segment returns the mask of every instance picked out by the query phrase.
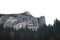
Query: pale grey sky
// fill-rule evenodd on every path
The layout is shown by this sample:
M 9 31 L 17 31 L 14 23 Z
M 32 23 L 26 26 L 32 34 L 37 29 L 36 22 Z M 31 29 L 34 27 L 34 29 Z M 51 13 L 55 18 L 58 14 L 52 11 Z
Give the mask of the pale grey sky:
M 3 13 L 7 14 L 8 12 L 8 14 L 15 13 L 21 13 L 25 11 L 29 11 L 33 16 L 38 17 L 42 16 L 43 14 L 46 18 L 46 23 L 49 24 L 53 24 L 55 18 L 59 19 L 60 21 L 60 0 L 0 0 L 0 13 L 3 14 Z

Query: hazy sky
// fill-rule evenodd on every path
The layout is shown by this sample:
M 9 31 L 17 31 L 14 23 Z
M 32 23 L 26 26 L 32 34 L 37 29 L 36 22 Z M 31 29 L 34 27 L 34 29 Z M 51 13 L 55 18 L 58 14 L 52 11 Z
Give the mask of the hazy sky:
M 49 23 L 52 24 L 53 23 L 55 18 L 59 19 L 60 21 L 60 0 L 0 0 L 0 13 L 3 14 L 3 13 L 7 14 L 8 12 L 8 14 L 13 13 L 21 13 L 25 11 L 29 11 L 33 16 L 38 17 L 42 16 L 42 15 L 46 17 L 46 23 L 49 24 Z

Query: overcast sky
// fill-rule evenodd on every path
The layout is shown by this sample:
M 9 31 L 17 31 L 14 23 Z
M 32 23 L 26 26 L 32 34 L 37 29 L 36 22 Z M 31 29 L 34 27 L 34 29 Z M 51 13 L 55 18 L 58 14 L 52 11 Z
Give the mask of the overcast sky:
M 5 14 L 9 13 L 7 14 L 16 13 L 21 13 L 25 11 L 28 11 L 35 17 L 45 16 L 46 18 L 46 24 L 53 24 L 55 18 L 56 18 L 60 20 L 60 0 L 0 0 L 0 13 L 2 14 L 6 13 Z

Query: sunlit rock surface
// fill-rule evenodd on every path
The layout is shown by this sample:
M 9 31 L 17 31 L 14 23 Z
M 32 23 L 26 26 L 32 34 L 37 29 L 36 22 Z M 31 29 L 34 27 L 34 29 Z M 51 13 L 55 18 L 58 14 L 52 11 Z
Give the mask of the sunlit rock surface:
M 42 16 L 39 18 L 33 17 L 30 13 L 26 11 L 26 12 L 18 14 L 0 14 L 1 15 L 0 18 L 0 24 L 3 24 L 4 28 L 8 27 L 12 27 L 17 30 L 23 27 L 24 28 L 26 28 L 26 26 L 30 29 L 34 30 L 38 30 L 36 29 L 38 28 L 44 24 L 47 24 L 45 22 L 45 18 L 46 17 Z

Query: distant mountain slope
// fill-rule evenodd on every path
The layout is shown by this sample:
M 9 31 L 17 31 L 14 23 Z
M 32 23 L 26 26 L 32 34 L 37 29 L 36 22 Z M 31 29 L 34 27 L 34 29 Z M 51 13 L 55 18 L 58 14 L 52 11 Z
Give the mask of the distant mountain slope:
M 4 28 L 8 27 L 12 27 L 17 30 L 21 28 L 21 27 L 26 28 L 27 25 L 29 29 L 38 30 L 36 29 L 40 27 L 38 26 L 43 26 L 41 25 L 45 24 L 45 18 L 46 17 L 42 16 L 39 18 L 33 17 L 30 13 L 26 11 L 26 12 L 19 14 L 0 14 L 0 24 L 4 23 L 3 24 Z

